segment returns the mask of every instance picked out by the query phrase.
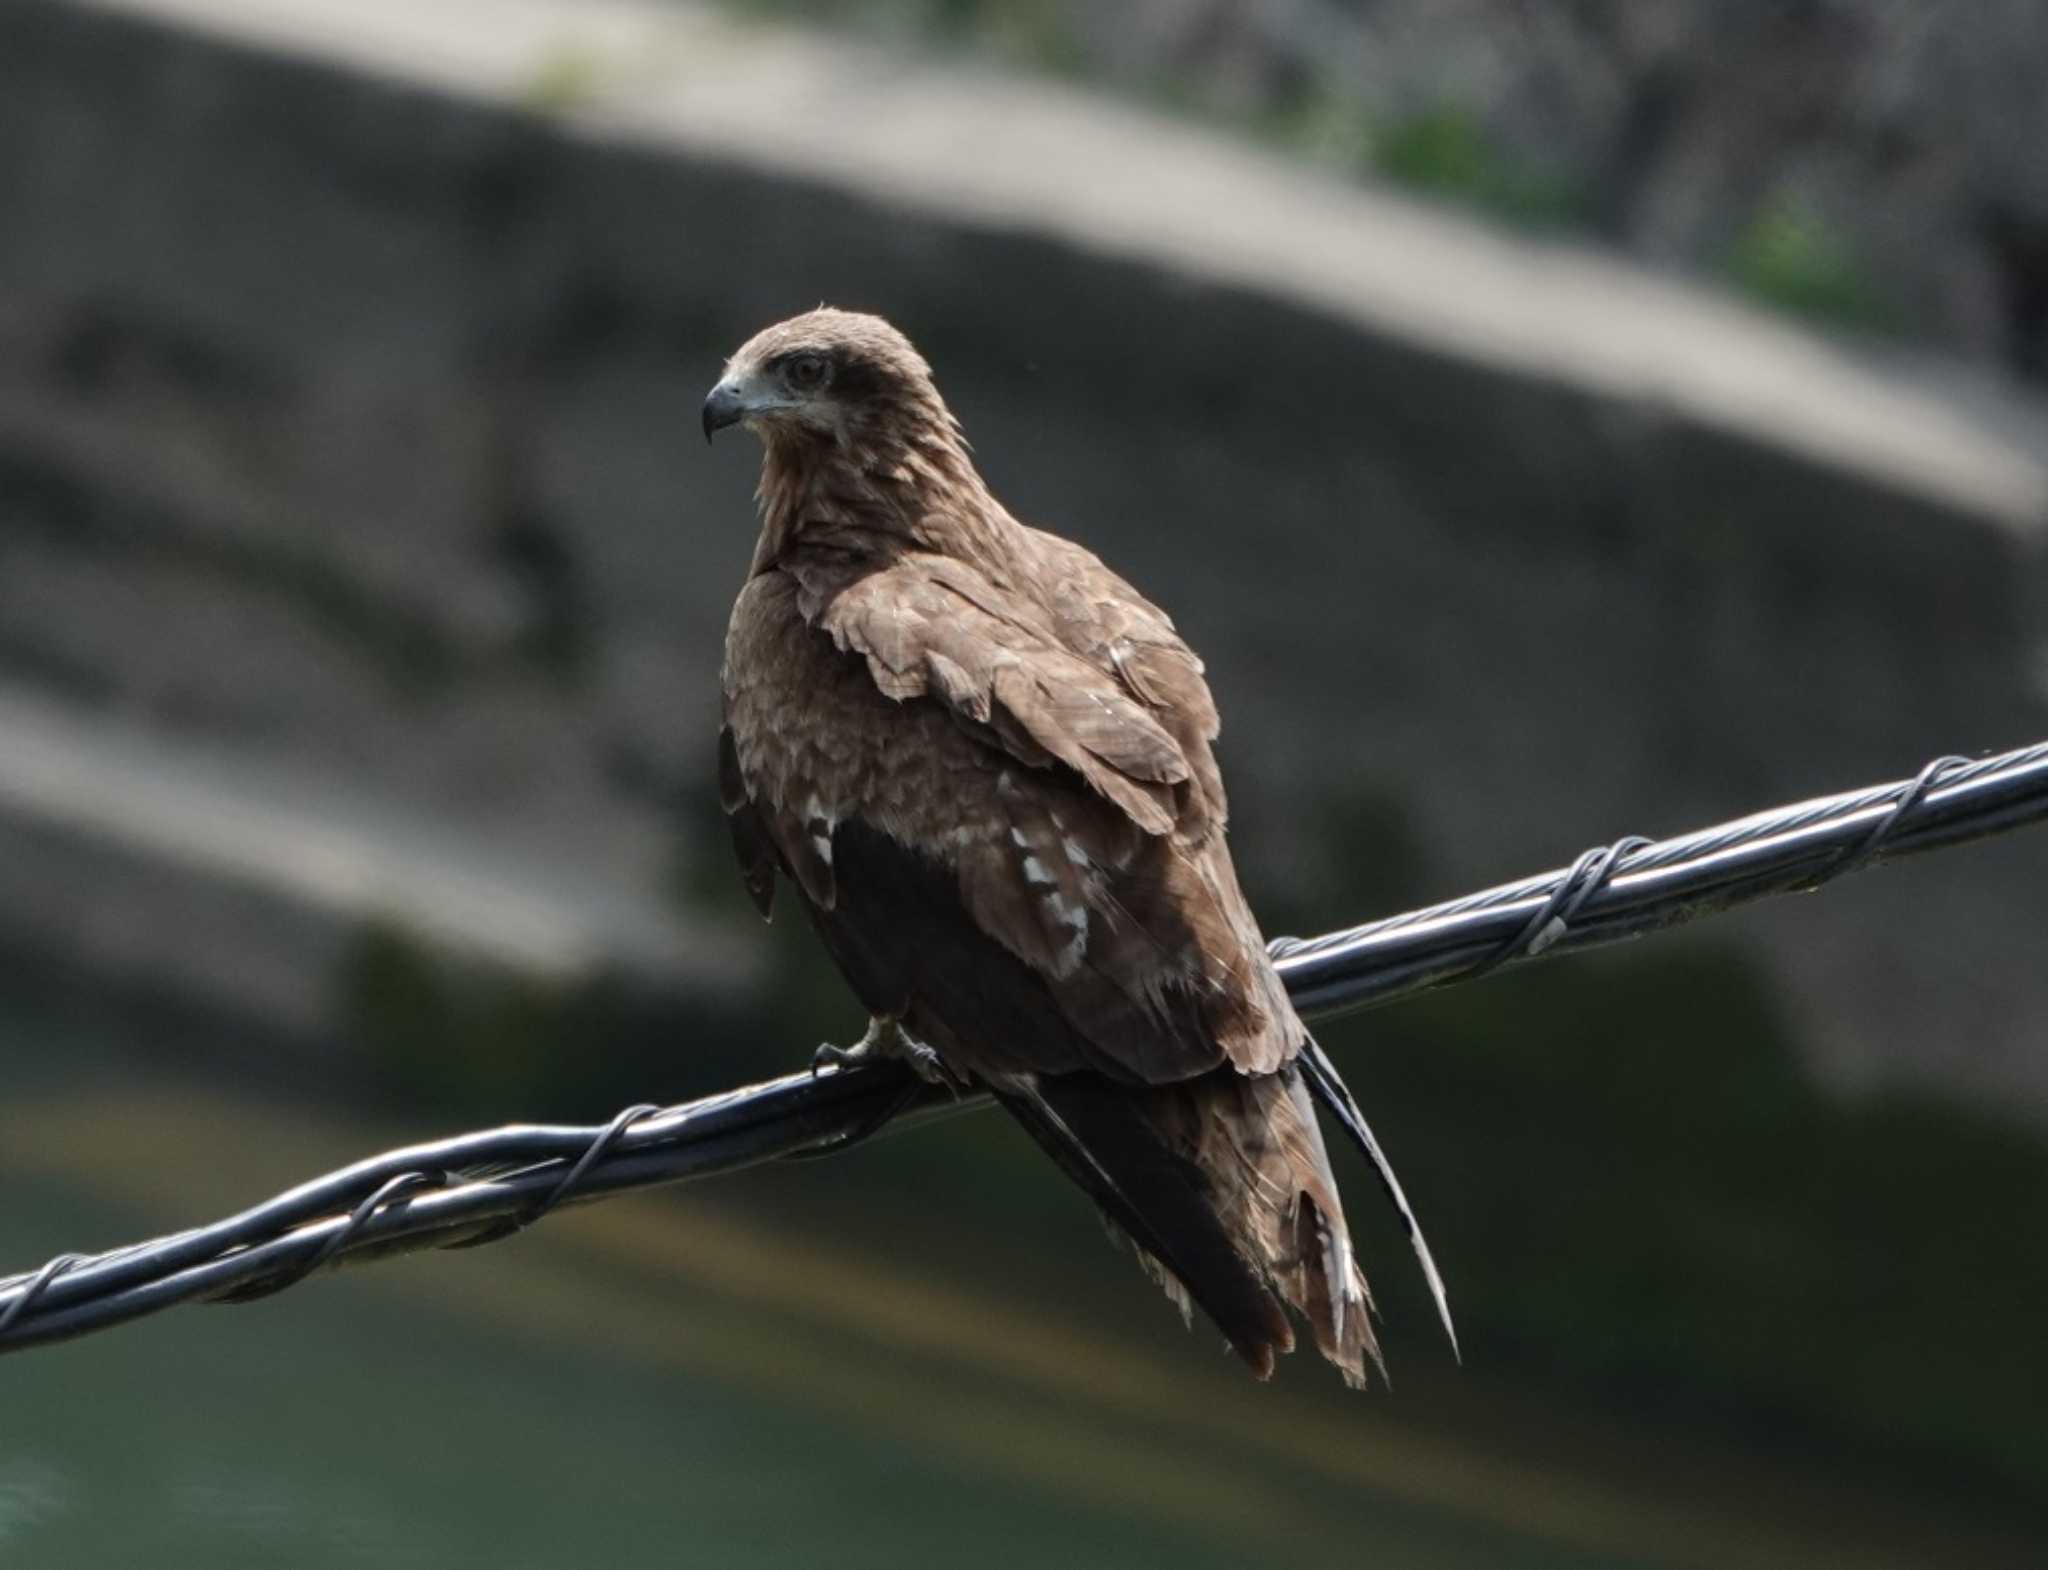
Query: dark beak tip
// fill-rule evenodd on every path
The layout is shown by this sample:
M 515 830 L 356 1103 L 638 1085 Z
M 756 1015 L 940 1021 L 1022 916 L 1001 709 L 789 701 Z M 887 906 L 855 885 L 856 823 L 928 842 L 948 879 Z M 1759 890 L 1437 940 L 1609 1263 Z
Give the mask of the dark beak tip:
M 702 411 L 702 425 L 708 444 L 717 431 L 739 422 L 745 411 L 741 396 L 728 385 L 723 383 L 713 388 L 704 401 Z

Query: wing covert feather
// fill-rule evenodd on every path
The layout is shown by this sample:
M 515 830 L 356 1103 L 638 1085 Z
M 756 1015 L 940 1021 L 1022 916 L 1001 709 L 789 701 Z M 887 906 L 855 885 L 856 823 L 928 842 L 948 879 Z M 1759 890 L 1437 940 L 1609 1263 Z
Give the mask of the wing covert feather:
M 825 573 L 806 583 L 805 614 L 841 648 L 864 656 L 878 689 L 898 702 L 928 695 L 989 736 L 1017 761 L 1034 768 L 1063 763 L 1151 835 L 1172 834 L 1180 819 L 1174 790 L 1195 774 L 1176 736 L 1117 674 L 1064 646 L 1030 602 L 1009 597 L 962 562 L 911 554 L 889 568 L 834 585 Z

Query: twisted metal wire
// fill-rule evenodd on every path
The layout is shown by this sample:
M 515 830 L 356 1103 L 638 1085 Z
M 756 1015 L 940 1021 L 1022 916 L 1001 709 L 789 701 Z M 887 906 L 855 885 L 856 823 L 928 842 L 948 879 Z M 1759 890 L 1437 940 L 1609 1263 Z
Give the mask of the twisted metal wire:
M 989 1099 L 923 1084 L 898 1062 L 877 1062 L 790 1075 L 667 1108 L 632 1106 L 601 1127 L 514 1125 L 393 1150 L 328 1174 L 218 1222 L 95 1255 L 61 1254 L 34 1271 L 0 1279 L 0 1353 L 78 1336 L 189 1301 L 244 1302 L 283 1290 L 321 1269 L 424 1248 L 470 1246 L 512 1235 L 560 1206 L 631 1189 L 733 1171 L 770 1160 L 838 1153 L 876 1134 L 968 1110 Z M 1271 950 L 1298 1010 L 1310 1020 L 1372 1005 L 1546 955 L 1635 936 L 1769 894 L 1810 889 L 1879 861 L 2002 832 L 2048 817 L 2048 742 L 1977 760 L 1937 758 L 1912 779 L 1802 802 L 1656 843 L 1633 836 L 1585 852 L 1571 866 L 1313 939 L 1276 938 Z
M 1812 890 L 1848 872 L 1888 859 L 1992 835 L 2048 816 L 2048 741 L 1973 761 L 1946 756 L 1929 763 L 1912 779 L 1804 801 L 1659 842 L 1630 837 L 1585 855 L 1569 867 L 1308 940 L 1276 939 L 1274 953 L 1298 1010 L 1316 1016 L 1348 1012 L 1547 953 L 1619 941 L 1774 893 Z

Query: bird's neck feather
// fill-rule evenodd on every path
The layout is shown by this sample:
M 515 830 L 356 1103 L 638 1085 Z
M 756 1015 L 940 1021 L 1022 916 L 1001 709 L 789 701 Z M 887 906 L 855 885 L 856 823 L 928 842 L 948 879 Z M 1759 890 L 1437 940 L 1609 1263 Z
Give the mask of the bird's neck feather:
M 790 548 L 828 536 L 837 547 L 889 557 L 908 549 L 932 551 L 984 562 L 1004 561 L 1012 553 L 1017 525 L 991 494 L 974 465 L 957 422 L 936 399 L 931 406 L 833 431 L 809 427 L 772 428 L 764 432 L 764 455 L 758 493 L 763 532 L 753 561 L 756 572 L 771 568 Z

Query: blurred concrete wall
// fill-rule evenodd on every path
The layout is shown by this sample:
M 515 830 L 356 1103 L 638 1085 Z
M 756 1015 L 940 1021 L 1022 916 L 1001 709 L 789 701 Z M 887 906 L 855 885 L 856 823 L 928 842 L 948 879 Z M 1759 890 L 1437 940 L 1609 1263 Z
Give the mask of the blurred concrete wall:
M 820 160 L 934 79 L 833 52 L 790 74 L 802 43 L 736 28 L 663 34 L 704 87 L 675 116 L 612 113 L 561 7 L 456 5 L 411 85 L 325 57 L 351 16 L 389 22 L 399 7 L 167 3 L 119 10 L 7 0 L 0 17 L 0 674 L 21 733 L 112 780 L 100 812 L 55 812 L 50 786 L 0 790 L 3 923 L 123 967 L 187 972 L 232 996 L 204 902 L 268 874 L 179 855 L 181 829 L 136 830 L 159 767 L 218 779 L 228 825 L 253 802 L 334 830 L 341 862 L 397 843 L 421 878 L 482 863 L 645 966 L 683 853 L 722 876 L 709 827 L 709 750 L 723 619 L 751 544 L 750 453 L 695 440 L 694 407 L 725 353 L 759 324 L 822 299 L 887 311 L 926 348 L 999 490 L 1020 514 L 1082 537 L 1169 606 L 1212 664 L 1243 850 L 1258 881 L 1357 917 L 1541 868 L 1626 830 L 1656 833 L 1913 770 L 1928 756 L 2048 736 L 2038 665 L 2041 523 L 2024 431 L 2039 411 L 1982 388 L 1953 394 L 1930 372 L 1767 339 L 1737 313 L 1581 259 L 1252 169 L 1261 211 L 1230 229 L 1241 156 L 1131 118 L 1089 121 L 1089 163 L 979 183 L 944 137 L 922 137 L 879 188 Z M 1848 1077 L 1901 1070 L 2046 1109 L 2048 842 L 2020 836 L 1722 923 L 1770 963 L 1824 1064 Z M 1478 255 L 1613 303 L 1613 332 L 1669 344 L 1649 398 L 1599 367 L 1603 317 L 1566 343 L 1543 306 L 1457 288 Z M 1216 168 L 1224 186 L 1173 191 L 1218 237 L 1105 243 L 1084 197 L 1156 184 L 1145 149 L 1171 144 L 1180 169 Z M 1416 242 L 1402 276 L 1440 288 L 1412 322 L 1394 305 L 1342 308 L 1344 280 L 1387 261 L 1316 247 L 1283 226 L 1293 211 Z M 330 945 L 296 939 L 256 998 L 314 1013 Z M 1368 840 L 1326 833 L 1362 797 L 1410 864 L 1395 888 Z M 1532 317 L 1512 353 L 1474 346 L 1460 321 Z M 270 883 L 287 900 L 324 887 L 286 844 Z M 1753 416 L 1741 380 L 1772 356 L 1813 370 L 1812 392 L 1759 372 Z M 1001 87 L 1006 134 L 1028 138 L 1033 89 Z M 465 35 L 497 73 L 448 91 Z M 132 13 L 200 12 L 212 35 Z
M 2034 0 L 1929 5 L 1918 0 L 1581 0 L 1566 6 L 1495 0 L 1168 0 L 917 3 L 776 0 L 777 8 L 900 30 L 917 19 L 945 47 L 1038 64 L 1147 94 L 1170 82 L 1177 100 L 1280 140 L 1335 171 L 1390 178 L 1529 223 L 1588 233 L 1636 254 L 1722 280 L 1800 311 L 1859 322 L 2048 379 L 2048 101 L 2048 10 Z

